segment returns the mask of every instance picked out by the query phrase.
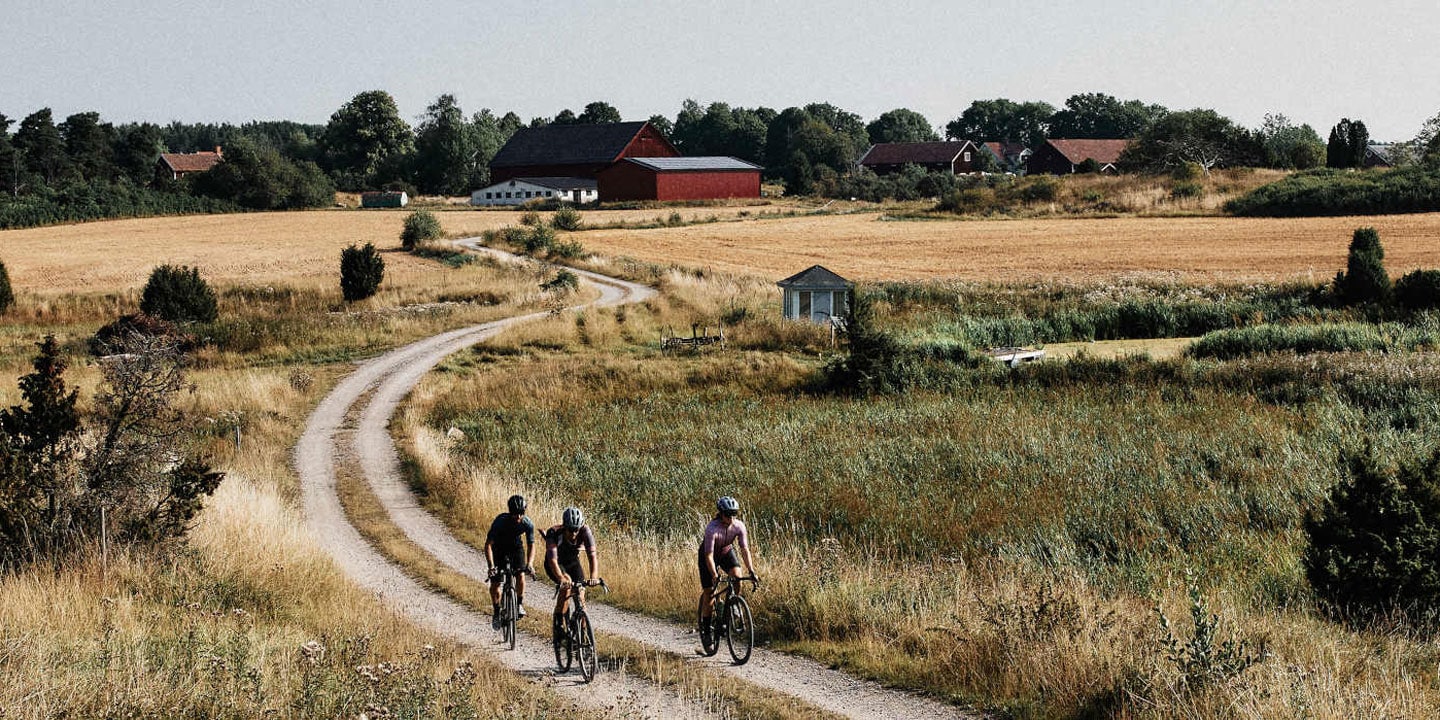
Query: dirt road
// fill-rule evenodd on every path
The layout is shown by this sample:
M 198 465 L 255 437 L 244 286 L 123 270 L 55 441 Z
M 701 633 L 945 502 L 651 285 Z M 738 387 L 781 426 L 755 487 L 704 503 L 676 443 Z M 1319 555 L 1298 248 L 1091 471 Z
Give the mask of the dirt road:
M 419 586 L 367 544 L 345 516 L 335 491 L 336 458 L 354 459 L 393 522 L 418 546 L 455 570 L 477 580 L 485 579 L 484 555 L 454 538 L 438 519 L 425 511 L 403 481 L 388 425 L 398 405 L 424 375 L 448 355 L 546 313 L 534 313 L 454 331 L 408 345 L 368 362 L 340 383 L 313 413 L 294 456 L 302 486 L 306 516 L 313 533 L 351 577 L 421 623 L 476 646 L 493 647 L 493 634 L 488 629 L 488 616 L 471 612 Z M 737 668 L 716 658 L 692 660 L 845 716 L 859 718 L 965 718 L 959 709 L 905 692 L 884 688 L 803 659 L 758 648 L 749 664 Z M 597 604 L 589 608 L 597 629 L 684 656 L 692 656 L 696 642 L 690 629 Z M 704 709 L 685 702 L 642 680 L 602 672 L 592 693 L 607 700 L 620 692 L 647 701 L 644 712 L 669 717 L 704 715 Z M 653 289 L 588 272 L 575 271 L 600 289 L 601 296 L 591 307 L 641 302 L 654 295 Z M 527 674 L 550 668 L 548 641 L 527 637 L 525 652 L 497 654 L 509 665 Z M 353 432 L 342 431 L 342 424 L 359 414 Z M 476 251 L 491 252 L 468 241 L 463 245 Z M 574 693 L 582 701 L 589 693 Z

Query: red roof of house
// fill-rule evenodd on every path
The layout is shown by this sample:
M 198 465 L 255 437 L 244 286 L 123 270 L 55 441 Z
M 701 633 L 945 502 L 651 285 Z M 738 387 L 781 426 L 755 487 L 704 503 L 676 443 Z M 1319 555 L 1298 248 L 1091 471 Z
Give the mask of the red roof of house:
M 874 145 L 860 160 L 860 165 L 899 165 L 909 163 L 922 164 L 945 163 L 952 162 L 964 149 L 967 145 L 973 145 L 968 141 L 951 141 L 947 142 L 884 143 Z
M 1088 159 L 1093 159 L 1103 166 L 1116 163 L 1130 141 L 1123 139 L 1052 139 L 1047 141 L 1073 164 L 1079 164 Z
M 205 151 L 193 153 L 162 153 L 159 158 L 174 172 L 203 172 L 209 170 L 221 161 L 222 157 L 221 153 Z
M 1022 143 L 1004 143 L 996 141 L 991 141 L 983 144 L 989 148 L 996 157 L 1005 157 L 1016 156 L 1028 149 Z

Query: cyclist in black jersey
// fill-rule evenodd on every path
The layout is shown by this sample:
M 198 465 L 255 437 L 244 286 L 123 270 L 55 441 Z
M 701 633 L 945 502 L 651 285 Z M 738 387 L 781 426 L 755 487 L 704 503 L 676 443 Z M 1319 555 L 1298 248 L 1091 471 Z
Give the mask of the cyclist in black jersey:
M 488 531 L 484 548 L 486 556 L 490 581 L 490 591 L 493 607 L 492 623 L 499 624 L 500 590 L 504 577 L 500 570 L 513 569 L 524 571 L 516 578 L 517 617 L 522 618 L 526 615 L 523 606 L 527 574 L 533 574 L 534 525 L 526 515 L 527 500 L 519 494 L 510 497 L 507 503 L 507 512 L 497 516 Z
M 580 508 L 571 507 L 564 510 L 561 524 L 550 527 L 543 534 L 546 544 L 545 567 L 548 577 L 560 587 L 554 612 L 553 629 L 558 637 L 561 631 L 565 609 L 572 594 L 578 595 L 588 579 L 581 566 L 579 555 L 582 547 L 586 553 L 591 579 L 598 579 L 598 563 L 593 534 L 585 523 Z

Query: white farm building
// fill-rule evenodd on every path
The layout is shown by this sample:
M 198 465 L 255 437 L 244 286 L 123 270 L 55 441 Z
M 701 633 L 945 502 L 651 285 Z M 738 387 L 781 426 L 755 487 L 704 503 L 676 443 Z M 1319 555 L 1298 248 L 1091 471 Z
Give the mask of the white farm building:
M 575 203 L 593 202 L 598 199 L 597 181 L 593 179 L 566 177 L 518 177 L 473 191 L 470 202 L 471 206 L 511 206 L 533 201 L 549 199 Z

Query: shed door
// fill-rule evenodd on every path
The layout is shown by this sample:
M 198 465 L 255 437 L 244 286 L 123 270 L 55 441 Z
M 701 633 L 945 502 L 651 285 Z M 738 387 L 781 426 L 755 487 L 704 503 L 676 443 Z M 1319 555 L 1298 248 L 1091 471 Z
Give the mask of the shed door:
M 799 299 L 799 311 L 796 317 L 807 319 L 811 317 L 812 297 L 812 291 L 801 291 L 798 293 Z
M 832 293 L 828 292 L 814 292 L 812 313 L 809 316 L 812 321 L 823 322 L 827 322 L 833 312 L 831 303 Z

